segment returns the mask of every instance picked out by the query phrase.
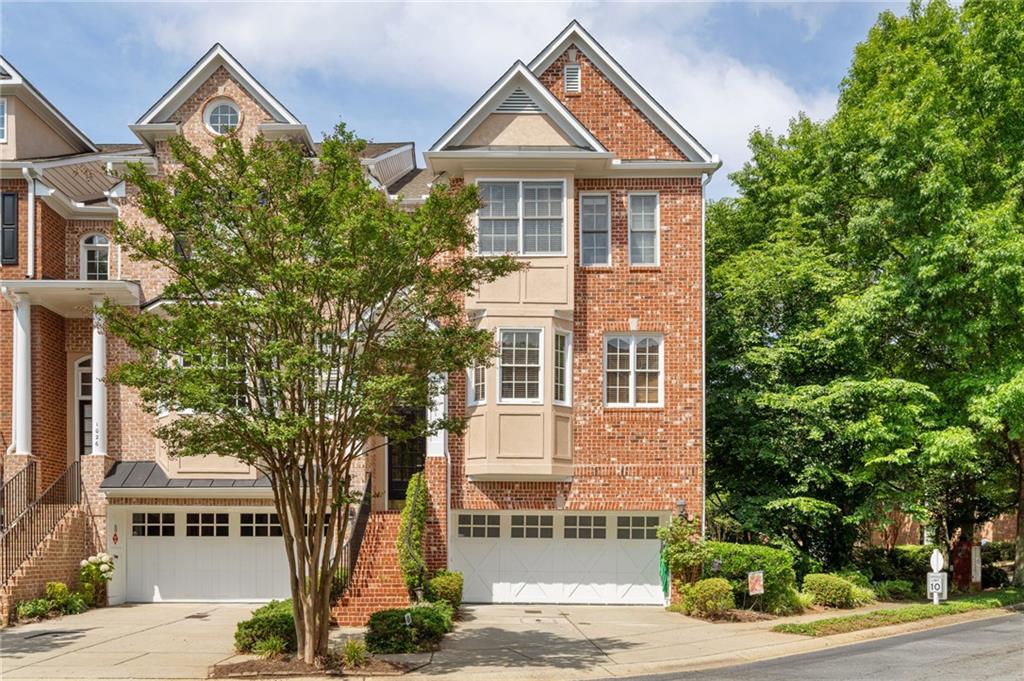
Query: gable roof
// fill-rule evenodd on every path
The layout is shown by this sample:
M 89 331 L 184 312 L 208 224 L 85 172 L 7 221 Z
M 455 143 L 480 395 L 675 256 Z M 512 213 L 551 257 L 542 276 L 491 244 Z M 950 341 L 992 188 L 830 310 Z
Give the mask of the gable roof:
M 458 146 L 489 115 L 505 105 L 509 99 L 523 101 L 524 97 L 537 109 L 536 113 L 546 114 L 578 147 L 598 152 L 607 151 L 590 131 L 541 83 L 535 74 L 521 61 L 516 61 L 463 115 L 460 119 L 431 146 L 430 151 L 435 152 Z
M 573 21 L 529 63 L 529 67 L 533 74 L 540 76 L 571 45 L 575 45 L 660 131 L 664 134 L 690 159 L 708 163 L 717 162 L 717 157 L 713 155 L 665 110 L 577 21 Z
M 49 101 L 5 58 L 0 54 L 0 80 L 2 80 L 3 94 L 10 92 L 23 96 L 23 101 L 38 114 L 60 135 L 74 146 L 78 146 L 85 151 L 94 152 L 98 151 L 96 145 Z
M 220 43 L 216 43 L 153 105 L 137 120 L 136 125 L 145 125 L 168 122 L 169 117 L 222 65 L 238 83 L 279 123 L 301 125 L 300 121 L 235 59 Z

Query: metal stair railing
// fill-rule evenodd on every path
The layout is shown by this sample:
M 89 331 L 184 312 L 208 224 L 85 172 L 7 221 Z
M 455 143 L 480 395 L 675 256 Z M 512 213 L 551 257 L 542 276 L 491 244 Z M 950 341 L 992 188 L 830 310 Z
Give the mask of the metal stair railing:
M 6 583 L 22 564 L 32 555 L 43 540 L 47 538 L 72 508 L 80 504 L 82 495 L 80 463 L 75 461 L 37 498 L 30 502 L 16 517 L 12 517 L 0 538 L 0 584 Z
M 6 532 L 21 516 L 30 504 L 35 500 L 37 492 L 38 468 L 37 462 L 31 460 L 28 465 L 3 484 L 0 488 L 0 535 Z
M 348 539 L 343 543 L 339 572 L 336 578 L 336 589 L 339 596 L 344 594 L 352 579 L 365 533 L 370 513 L 372 490 L 371 484 L 372 476 L 368 474 Z

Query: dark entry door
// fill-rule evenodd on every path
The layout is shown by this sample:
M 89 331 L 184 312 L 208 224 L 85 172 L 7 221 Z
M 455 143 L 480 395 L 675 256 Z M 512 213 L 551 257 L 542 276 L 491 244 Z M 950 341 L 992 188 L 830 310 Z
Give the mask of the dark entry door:
M 78 434 L 79 442 L 78 452 L 80 456 L 92 454 L 92 405 L 90 400 L 79 400 L 78 418 L 79 430 Z
M 390 508 L 399 508 L 404 504 L 408 484 L 411 477 L 424 469 L 426 445 L 426 439 L 422 437 L 415 437 L 396 442 L 389 441 L 387 449 L 388 499 Z M 416 422 L 417 418 L 422 419 L 424 415 L 411 411 L 404 414 L 405 422 L 411 425 Z

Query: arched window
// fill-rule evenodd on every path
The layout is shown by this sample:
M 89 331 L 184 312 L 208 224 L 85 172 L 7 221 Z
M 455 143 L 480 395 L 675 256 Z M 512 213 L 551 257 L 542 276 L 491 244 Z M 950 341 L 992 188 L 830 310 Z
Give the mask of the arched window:
M 75 379 L 76 389 L 75 395 L 76 409 L 76 448 L 79 456 L 92 454 L 92 368 L 91 357 L 85 357 L 76 363 Z
M 81 277 L 86 280 L 107 280 L 109 276 L 109 257 L 110 243 L 108 238 L 101 234 L 93 234 L 82 238 L 80 259 L 81 265 Z

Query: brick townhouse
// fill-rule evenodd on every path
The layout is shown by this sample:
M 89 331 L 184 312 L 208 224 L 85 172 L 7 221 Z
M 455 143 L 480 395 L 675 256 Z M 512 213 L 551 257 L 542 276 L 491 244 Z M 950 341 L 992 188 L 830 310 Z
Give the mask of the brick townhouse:
M 480 254 L 512 253 L 529 267 L 484 287 L 465 300 L 466 315 L 494 333 L 497 356 L 492 364 L 447 377 L 448 397 L 430 409 L 467 417 L 467 431 L 372 448 L 363 463 L 373 494 L 354 577 L 335 610 L 340 623 L 361 623 L 374 608 L 406 602 L 393 551 L 398 514 L 410 475 L 425 470 L 430 497 L 426 553 L 431 566 L 462 571 L 469 602 L 663 604 L 656 529 L 680 510 L 700 513 L 703 503 L 703 189 L 720 163 L 659 104 L 575 21 L 528 63 L 517 61 L 425 152 L 419 168 L 413 143 L 370 143 L 363 160 L 370 183 L 412 208 L 437 184 L 476 183 L 485 204 L 474 218 Z M 134 144 L 95 144 L 6 61 L 0 60 L 0 188 L 2 192 L 2 262 L 0 266 L 0 436 L 3 445 L 4 517 L 3 607 L 36 594 L 47 579 L 73 581 L 80 558 L 102 548 L 116 557 L 110 603 L 162 601 L 256 601 L 289 596 L 286 564 L 267 479 L 237 460 L 214 457 L 172 458 L 151 431 L 168 414 L 147 412 L 133 391 L 104 382 L 107 368 L 128 357 L 126 347 L 93 322 L 93 306 L 104 299 L 154 314 L 164 280 L 160 271 L 131 260 L 111 238 L 112 221 L 142 222 L 131 188 L 115 178 L 127 162 L 140 162 L 156 175 L 174 170 L 167 139 L 179 134 L 206 148 L 218 134 L 291 139 L 315 157 L 318 147 L 305 126 L 219 44 L 214 46 L 131 126 Z

